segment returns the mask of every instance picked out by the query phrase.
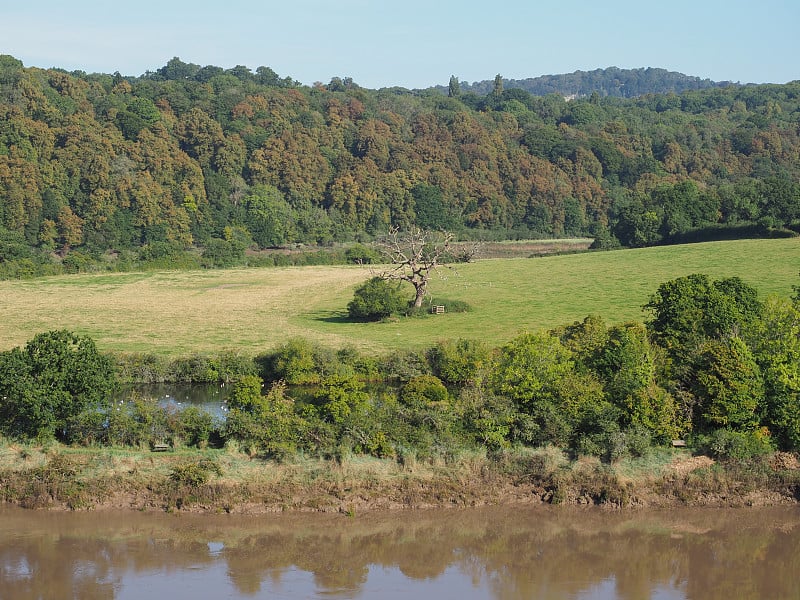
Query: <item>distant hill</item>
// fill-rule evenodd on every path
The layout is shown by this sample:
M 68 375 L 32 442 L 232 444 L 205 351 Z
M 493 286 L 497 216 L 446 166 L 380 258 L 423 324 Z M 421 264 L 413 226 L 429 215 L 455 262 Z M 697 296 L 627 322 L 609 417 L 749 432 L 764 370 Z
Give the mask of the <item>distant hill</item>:
M 590 71 L 576 71 L 570 74 L 548 75 L 520 80 L 503 79 L 504 89 L 522 89 L 536 96 L 556 94 L 569 98 L 589 97 L 594 91 L 601 96 L 632 98 L 648 94 L 681 93 L 686 91 L 729 86 L 741 84 L 728 81 L 717 82 L 659 68 L 622 69 L 615 67 Z M 494 89 L 494 79 L 471 83 L 460 82 L 461 92 L 488 95 Z M 448 86 L 434 86 L 438 90 L 448 93 Z

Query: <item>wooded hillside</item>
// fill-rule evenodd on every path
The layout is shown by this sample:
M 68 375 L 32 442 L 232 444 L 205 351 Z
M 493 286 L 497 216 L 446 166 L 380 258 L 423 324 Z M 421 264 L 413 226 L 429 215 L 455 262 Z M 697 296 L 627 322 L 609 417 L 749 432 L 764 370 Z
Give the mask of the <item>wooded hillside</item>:
M 487 96 L 463 92 L 454 77 L 447 96 L 434 90 L 363 89 L 347 78 L 307 87 L 264 68 L 198 66 L 174 59 L 162 68 L 139 77 L 26 68 L 12 56 L 0 56 L 0 265 L 22 265 L 3 274 L 18 277 L 47 265 L 127 258 L 156 258 L 198 247 L 217 254 L 296 243 L 317 244 L 366 239 L 389 228 L 412 225 L 497 238 L 592 235 L 605 244 L 648 245 L 704 227 L 749 225 L 762 230 L 792 226 L 800 217 L 800 84 L 723 87 L 626 99 L 599 95 L 568 101 L 559 95 L 535 96 L 520 89 L 505 89 L 500 76 Z

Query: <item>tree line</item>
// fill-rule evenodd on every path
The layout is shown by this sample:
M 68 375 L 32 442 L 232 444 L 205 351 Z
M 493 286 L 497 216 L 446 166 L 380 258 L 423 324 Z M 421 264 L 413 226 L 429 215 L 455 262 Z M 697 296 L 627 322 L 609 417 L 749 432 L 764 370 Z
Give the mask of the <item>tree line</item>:
M 504 87 L 500 75 L 485 96 L 461 89 L 454 77 L 447 96 L 436 90 L 364 89 L 347 77 L 306 87 L 267 68 L 198 66 L 175 58 L 161 68 L 138 77 L 28 68 L 11 56 L 0 56 L 0 276 L 15 277 L 93 269 L 132 268 L 145 263 L 210 267 L 244 263 L 252 250 L 299 244 L 324 247 L 336 242 L 367 241 L 393 228 L 447 229 L 462 238 L 596 237 L 598 247 L 639 246 L 706 236 L 763 235 L 797 226 L 800 208 L 799 160 L 800 84 L 719 87 L 625 98 L 596 94 L 570 101 L 559 95 L 535 96 L 519 88 Z
M 547 75 L 520 80 L 504 79 L 504 87 L 508 89 L 518 88 L 537 96 L 556 94 L 566 97 L 590 97 L 593 93 L 603 96 L 633 98 L 650 94 L 678 94 L 686 91 L 719 87 L 728 87 L 735 84 L 729 81 L 718 82 L 656 68 L 622 69 L 615 67 L 588 71 L 577 71 L 567 74 Z M 494 82 L 489 80 L 460 84 L 461 91 L 485 95 L 490 93 L 494 88 Z M 439 91 L 449 91 L 448 88 L 436 86 Z
M 233 389 L 223 422 L 196 408 L 170 410 L 140 397 L 111 401 L 115 380 L 142 381 L 157 379 L 158 360 L 148 356 L 108 356 L 100 353 L 89 338 L 64 331 L 41 333 L 24 346 L 0 354 L 0 430 L 6 437 L 83 444 L 134 445 L 161 443 L 200 445 L 234 444 L 253 455 L 282 458 L 298 453 L 331 457 L 352 453 L 388 457 L 446 457 L 465 449 L 501 450 L 512 447 L 555 445 L 578 455 L 595 455 L 607 460 L 643 455 L 651 448 L 679 439 L 714 456 L 743 459 L 775 451 L 800 449 L 800 285 L 794 298 L 760 298 L 753 288 L 735 276 L 715 281 L 699 273 L 662 283 L 646 305 L 648 320 L 609 326 L 596 316 L 548 331 L 523 333 L 497 349 L 473 339 L 444 340 L 423 351 L 402 351 L 383 356 L 366 355 L 349 348 L 330 350 L 305 339 L 293 339 L 259 357 L 197 357 L 175 361 L 172 377 L 231 382 Z

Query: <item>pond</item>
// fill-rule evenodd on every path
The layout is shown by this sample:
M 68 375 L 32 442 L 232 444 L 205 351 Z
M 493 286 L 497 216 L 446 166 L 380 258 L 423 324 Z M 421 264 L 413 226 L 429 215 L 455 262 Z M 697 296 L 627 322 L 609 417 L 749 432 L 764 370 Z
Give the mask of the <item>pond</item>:
M 217 383 L 212 384 L 166 383 L 154 383 L 124 386 L 117 394 L 117 400 L 127 400 L 135 396 L 156 400 L 163 406 L 179 410 L 188 406 L 195 406 L 211 414 L 218 419 L 224 419 L 228 410 L 227 400 L 233 390 L 233 384 Z M 287 394 L 299 402 L 310 401 L 317 388 L 313 386 L 293 385 L 286 388 Z M 392 388 L 386 384 L 371 383 L 364 386 L 365 391 L 378 393 Z
M 350 516 L 325 514 L 221 515 L 114 513 L 61 513 L 0 509 L 0 598 L 19 600 L 46 598 L 118 599 L 159 598 L 398 598 L 638 600 L 798 598 L 800 582 L 800 511 L 796 508 L 748 509 L 719 509 L 617 512 L 542 506 L 379 513 Z
M 160 405 L 179 410 L 188 406 L 196 406 L 218 418 L 223 419 L 227 410 L 227 399 L 232 390 L 232 385 L 223 383 L 207 384 L 163 383 L 124 386 L 117 395 L 117 400 L 126 400 L 136 396 L 144 398 L 157 400 Z

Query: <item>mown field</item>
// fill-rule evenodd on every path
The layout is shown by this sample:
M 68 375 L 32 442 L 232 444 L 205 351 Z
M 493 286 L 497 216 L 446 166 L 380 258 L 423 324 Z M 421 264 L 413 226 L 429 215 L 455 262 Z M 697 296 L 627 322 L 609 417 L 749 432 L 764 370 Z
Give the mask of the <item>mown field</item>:
M 703 272 L 714 278 L 739 276 L 764 294 L 790 295 L 793 285 L 800 284 L 800 239 L 728 241 L 724 242 L 522 259 L 491 259 L 458 266 L 457 272 L 445 271 L 431 283 L 433 296 L 467 301 L 473 308 L 469 313 L 398 319 L 380 323 L 351 323 L 346 320 L 346 306 L 356 285 L 373 274 L 367 267 L 312 267 L 73 275 L 0 283 L 0 351 L 21 345 L 40 331 L 65 328 L 92 336 L 104 351 L 144 351 L 170 355 L 238 350 L 252 355 L 272 348 L 293 336 L 304 336 L 335 348 L 350 346 L 372 351 L 429 346 L 438 339 L 463 337 L 481 339 L 498 346 L 520 332 L 555 327 L 596 313 L 611 323 L 645 319 L 642 306 L 661 282 L 690 273 Z

